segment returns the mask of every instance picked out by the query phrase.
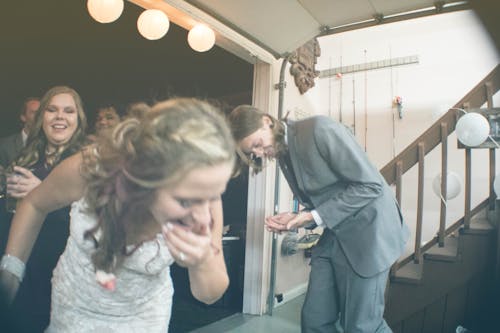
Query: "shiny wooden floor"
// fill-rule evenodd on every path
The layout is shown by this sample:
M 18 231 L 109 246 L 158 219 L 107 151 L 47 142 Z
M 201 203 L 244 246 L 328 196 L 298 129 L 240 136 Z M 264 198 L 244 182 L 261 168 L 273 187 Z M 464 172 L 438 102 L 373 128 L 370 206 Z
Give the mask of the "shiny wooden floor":
M 275 308 L 272 315 L 267 315 L 257 316 L 238 313 L 201 328 L 191 331 L 191 333 L 224 333 L 228 332 L 233 333 L 255 333 L 262 332 L 285 333 L 300 333 L 300 313 L 304 298 L 304 294 L 296 298 L 291 300 L 286 303 Z

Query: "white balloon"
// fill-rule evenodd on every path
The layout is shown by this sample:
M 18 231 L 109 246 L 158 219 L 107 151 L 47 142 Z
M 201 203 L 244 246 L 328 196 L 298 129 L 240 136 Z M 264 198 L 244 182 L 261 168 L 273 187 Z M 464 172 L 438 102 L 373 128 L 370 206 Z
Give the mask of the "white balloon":
M 496 192 L 497 199 L 500 199 L 500 174 L 497 174 L 495 178 L 493 186 L 494 190 L 495 194 Z
M 467 146 L 472 147 L 477 146 L 481 144 L 487 139 L 490 132 L 490 128 L 488 120 L 480 114 L 471 112 L 461 117 L 458 121 L 455 128 L 457 136 L 460 142 Z
M 143 12 L 139 17 L 137 23 L 137 27 L 141 35 L 147 39 L 152 40 L 156 40 L 162 38 L 166 34 L 169 29 L 170 22 L 167 16 L 163 11 L 156 9 L 148 9 Z
M 446 200 L 451 200 L 458 196 L 461 190 L 462 184 L 461 179 L 459 175 L 452 171 L 448 171 L 447 176 L 447 191 Z M 441 172 L 434 177 L 433 183 L 433 190 L 435 194 L 439 197 L 441 197 Z
M 124 6 L 123 0 L 87 0 L 87 8 L 92 18 L 101 23 L 110 23 L 114 21 L 119 18 L 123 10 Z

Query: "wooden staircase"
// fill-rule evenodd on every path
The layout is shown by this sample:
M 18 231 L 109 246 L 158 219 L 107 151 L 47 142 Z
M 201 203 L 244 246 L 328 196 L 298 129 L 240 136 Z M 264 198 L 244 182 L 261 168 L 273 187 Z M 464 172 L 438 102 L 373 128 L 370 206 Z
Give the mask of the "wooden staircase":
M 446 201 L 442 200 L 440 214 L 440 222 L 435 238 L 421 246 L 423 218 L 423 208 L 425 156 L 436 147 L 441 146 L 441 175 L 448 173 L 448 137 L 454 130 L 460 114 L 457 109 L 479 108 L 486 103 L 488 109 L 493 108 L 493 96 L 500 88 L 500 64 L 451 109 L 445 114 L 423 134 L 380 171 L 389 184 L 395 186 L 396 198 L 401 205 L 402 175 L 415 165 L 418 166 L 417 213 L 414 252 L 396 263 L 391 270 L 390 283 L 387 290 L 385 318 L 395 333 L 454 333 L 457 326 L 462 325 L 476 333 L 500 332 L 500 264 L 500 200 L 496 200 L 493 188 L 493 182 L 495 175 L 495 147 L 489 148 L 489 165 L 490 195 L 475 207 L 471 207 L 472 148 L 464 147 L 465 157 L 465 193 L 464 216 L 450 226 L 446 228 Z M 446 199 L 447 177 L 442 177 L 441 189 L 442 195 Z M 498 322 L 498 328 L 491 330 L 486 327 L 491 322 Z
M 476 328 L 480 325 L 477 321 L 481 313 L 485 313 L 483 307 L 487 307 L 490 301 L 491 292 L 494 288 L 494 273 L 495 259 L 496 237 L 495 228 L 489 223 L 485 223 L 473 220 L 469 229 L 460 229 L 459 234 L 446 237 L 445 246 L 440 248 L 437 243 L 425 253 L 422 260 L 417 264 L 410 262 L 401 268 L 392 280 L 388 292 L 388 301 L 386 307 L 386 318 L 395 333 L 422 333 L 455 332 L 455 328 L 459 325 L 469 328 Z M 489 332 L 482 330 L 476 332 Z

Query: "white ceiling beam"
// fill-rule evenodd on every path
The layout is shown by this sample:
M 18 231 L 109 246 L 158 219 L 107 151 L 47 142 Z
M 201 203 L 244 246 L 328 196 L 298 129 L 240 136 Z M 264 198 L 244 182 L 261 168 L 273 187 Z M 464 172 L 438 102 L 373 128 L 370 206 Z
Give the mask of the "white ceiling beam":
M 272 54 L 260 46 L 235 31 L 211 16 L 199 9 L 182 0 L 130 0 L 128 1 L 146 9 L 160 9 L 166 13 L 170 21 L 189 31 L 196 23 L 204 23 L 213 29 L 216 34 L 216 45 L 253 64 L 258 60 L 268 63 L 270 63 L 276 60 L 276 56 Z

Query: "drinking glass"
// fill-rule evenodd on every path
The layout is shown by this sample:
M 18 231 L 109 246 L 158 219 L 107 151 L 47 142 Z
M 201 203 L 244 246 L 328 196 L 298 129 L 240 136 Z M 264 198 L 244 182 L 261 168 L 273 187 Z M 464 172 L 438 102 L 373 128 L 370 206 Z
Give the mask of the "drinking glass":
M 17 199 L 13 197 L 11 197 L 5 190 L 5 205 L 6 211 L 11 213 L 15 213 L 17 204 Z M 6 190 L 6 181 L 8 178 L 15 181 L 20 177 L 22 177 L 23 176 L 19 173 L 11 170 L 6 172 L 5 173 L 5 177 L 1 177 L 5 179 L 5 184 L 4 186 Z

